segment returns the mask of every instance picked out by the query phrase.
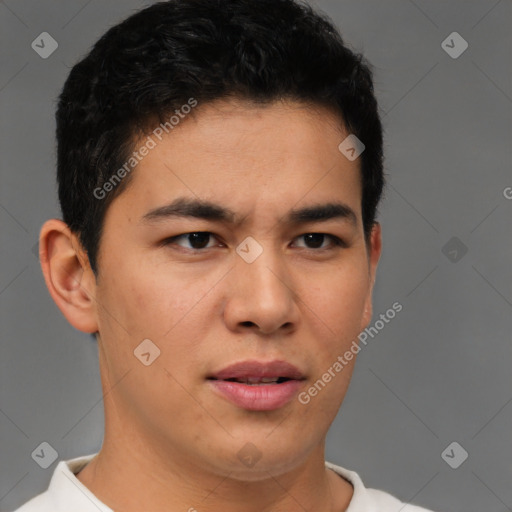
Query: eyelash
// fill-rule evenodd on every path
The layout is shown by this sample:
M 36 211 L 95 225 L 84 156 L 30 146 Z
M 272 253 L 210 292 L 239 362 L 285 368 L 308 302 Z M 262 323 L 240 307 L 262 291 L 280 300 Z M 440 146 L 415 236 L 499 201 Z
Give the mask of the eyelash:
M 346 248 L 347 246 L 346 242 L 338 237 L 330 234 L 317 232 L 307 232 L 295 238 L 300 238 L 309 235 L 323 235 L 331 240 L 332 247 L 324 247 L 316 248 L 300 247 L 303 249 L 311 250 L 315 252 L 319 252 L 329 250 L 338 247 Z M 161 245 L 166 246 L 173 245 L 178 240 L 186 237 L 192 234 L 207 234 L 212 236 L 216 236 L 210 232 L 199 231 L 197 232 L 190 232 L 168 238 L 162 241 Z M 197 252 L 205 251 L 213 247 L 207 247 L 199 249 L 183 247 L 184 246 L 178 246 L 188 251 Z

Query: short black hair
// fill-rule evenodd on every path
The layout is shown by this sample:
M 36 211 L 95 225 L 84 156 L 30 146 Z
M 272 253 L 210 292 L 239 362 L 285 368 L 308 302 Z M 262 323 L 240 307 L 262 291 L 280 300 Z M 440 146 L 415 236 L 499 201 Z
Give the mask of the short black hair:
M 365 150 L 361 155 L 362 211 L 365 238 L 368 243 L 384 185 L 382 128 L 369 64 L 364 57 L 348 48 L 331 20 L 299 0 L 170 0 L 156 3 L 132 15 L 106 32 L 83 59 L 72 68 L 59 97 L 56 115 L 58 194 L 64 221 L 77 236 L 88 256 L 93 273 L 98 274 L 97 257 L 105 213 L 111 201 L 122 192 L 132 176 L 128 174 L 116 187 L 104 187 L 115 172 L 127 162 L 136 142 L 154 120 L 163 121 L 192 99 L 200 104 L 233 97 L 264 104 L 289 99 L 326 107 L 338 115 L 345 128 L 364 142 Z M 95 191 L 107 189 L 109 193 L 99 199 Z

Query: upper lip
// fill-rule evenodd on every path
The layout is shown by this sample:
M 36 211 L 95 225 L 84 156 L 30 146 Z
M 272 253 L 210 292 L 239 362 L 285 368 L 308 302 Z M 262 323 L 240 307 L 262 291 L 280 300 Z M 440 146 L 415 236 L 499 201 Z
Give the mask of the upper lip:
M 233 378 L 237 379 L 252 378 L 269 378 L 280 377 L 297 380 L 301 380 L 305 378 L 298 368 L 291 364 L 285 361 L 277 360 L 266 362 L 262 362 L 254 360 L 248 360 L 232 364 L 217 372 L 209 376 L 210 379 L 224 380 Z

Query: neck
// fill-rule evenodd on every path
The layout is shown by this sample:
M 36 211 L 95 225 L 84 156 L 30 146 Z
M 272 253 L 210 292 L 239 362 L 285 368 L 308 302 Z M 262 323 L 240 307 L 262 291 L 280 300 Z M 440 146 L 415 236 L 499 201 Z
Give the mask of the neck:
M 346 510 L 353 494 L 353 489 L 350 483 L 325 467 L 323 444 L 300 464 L 281 474 L 262 473 L 256 481 L 236 479 L 232 473 L 227 474 L 206 470 L 205 466 L 175 451 L 162 457 L 162 450 L 156 451 L 139 440 L 125 444 L 126 436 L 112 440 L 106 435 L 101 451 L 76 477 L 99 499 L 112 509 L 127 512 L 145 510 L 159 511 L 218 512 L 267 512 L 279 510 L 290 512 L 302 512 L 307 509 L 325 512 L 341 512 Z

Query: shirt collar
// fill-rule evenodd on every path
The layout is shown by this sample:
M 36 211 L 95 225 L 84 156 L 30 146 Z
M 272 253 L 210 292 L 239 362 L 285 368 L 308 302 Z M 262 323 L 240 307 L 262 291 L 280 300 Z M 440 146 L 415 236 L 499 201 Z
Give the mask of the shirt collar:
M 73 512 L 113 512 L 113 510 L 100 501 L 88 488 L 81 483 L 75 475 L 89 463 L 93 459 L 96 454 L 92 454 L 65 461 L 59 462 L 54 472 L 48 489 L 51 499 L 56 511 L 61 512 L 69 512 L 69 506 L 73 503 Z
M 352 497 L 348 507 L 345 512 L 374 512 L 374 507 L 367 490 L 364 485 L 359 475 L 355 472 L 326 461 L 325 464 L 327 468 L 331 469 L 350 483 L 351 483 L 354 489 Z

